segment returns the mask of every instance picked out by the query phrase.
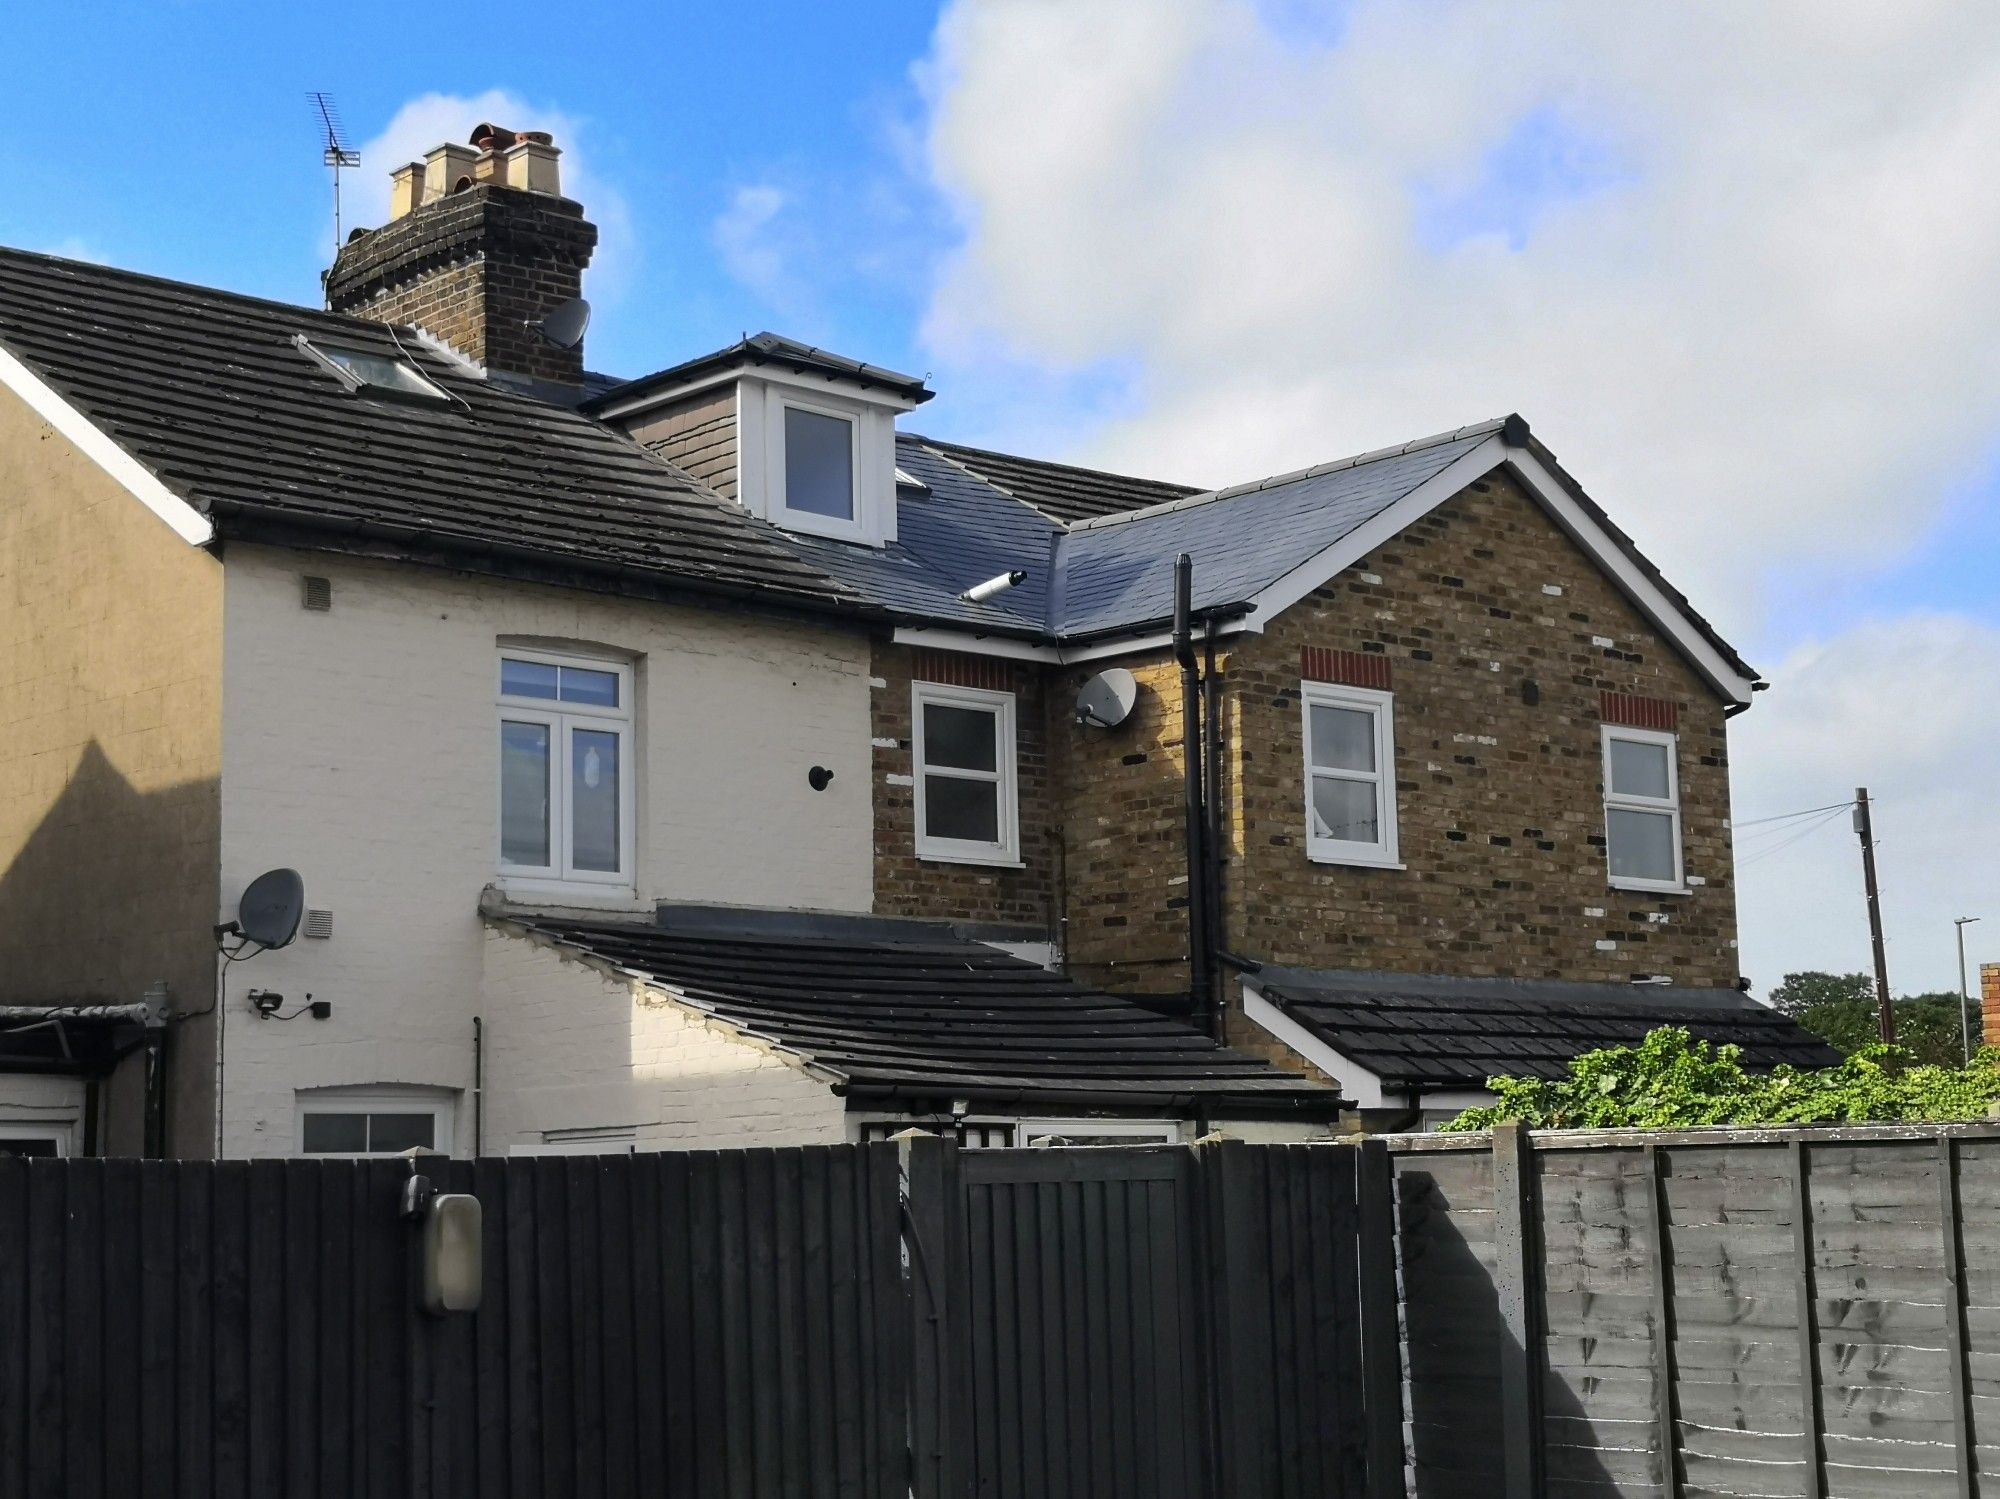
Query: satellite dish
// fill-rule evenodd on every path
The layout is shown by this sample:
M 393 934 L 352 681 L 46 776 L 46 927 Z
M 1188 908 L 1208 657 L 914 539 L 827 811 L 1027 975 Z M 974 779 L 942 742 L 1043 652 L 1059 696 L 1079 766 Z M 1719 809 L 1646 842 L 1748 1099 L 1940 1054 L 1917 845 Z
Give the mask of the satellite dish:
M 1120 668 L 1112 668 L 1094 675 L 1080 687 L 1076 701 L 1076 717 L 1079 724 L 1105 729 L 1114 728 L 1123 723 L 1136 703 L 1138 684 L 1131 671 Z
M 304 893 L 302 879 L 294 869 L 282 868 L 266 872 L 253 880 L 240 897 L 237 927 L 241 936 L 265 949 L 283 948 L 294 939 L 301 919 Z
M 578 297 L 565 300 L 539 321 L 527 325 L 547 342 L 559 348 L 572 349 L 581 343 L 589 322 L 591 309 L 587 300 Z

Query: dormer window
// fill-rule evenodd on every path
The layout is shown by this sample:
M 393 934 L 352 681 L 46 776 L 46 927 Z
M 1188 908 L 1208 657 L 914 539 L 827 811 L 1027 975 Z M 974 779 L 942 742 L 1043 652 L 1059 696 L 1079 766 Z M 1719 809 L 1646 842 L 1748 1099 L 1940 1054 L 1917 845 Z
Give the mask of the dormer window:
M 762 332 L 728 348 L 633 382 L 584 404 L 584 412 L 618 423 L 627 433 L 749 512 L 794 533 L 877 547 L 896 540 L 898 493 L 911 485 L 896 468 L 896 418 L 932 396 L 923 381 Z
M 329 371 L 352 393 L 398 400 L 429 402 L 448 402 L 451 397 L 408 362 L 383 354 L 340 346 L 315 343 L 301 334 L 294 341 L 297 347 Z
M 850 415 L 819 409 L 781 398 L 784 426 L 784 460 L 775 485 L 780 524 L 790 512 L 819 521 L 856 522 L 856 419 Z

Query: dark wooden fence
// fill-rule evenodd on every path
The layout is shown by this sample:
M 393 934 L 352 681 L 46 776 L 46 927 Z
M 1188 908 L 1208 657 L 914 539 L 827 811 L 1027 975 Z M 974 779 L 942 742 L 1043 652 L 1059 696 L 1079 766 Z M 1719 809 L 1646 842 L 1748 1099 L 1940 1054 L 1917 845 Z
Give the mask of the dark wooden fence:
M 1408 1425 L 1407 1490 L 1422 1499 L 1617 1495 L 1924 1496 L 2000 1495 L 2000 1126 L 1745 1130 L 1410 1136 L 1389 1142 L 1397 1190 Z
M 945 1141 L 890 1145 L 456 1162 L 426 1157 L 420 1168 L 444 1190 L 473 1192 L 483 1204 L 485 1294 L 478 1312 L 438 1318 L 418 1310 L 418 1233 L 398 1212 L 410 1162 L 311 1160 L 210 1163 L 0 1160 L 0 1497 L 286 1496 L 290 1499 L 573 1496 L 1090 1496 L 1362 1499 L 1373 1441 L 1381 1496 L 1397 1491 L 1397 1360 L 1393 1320 L 1364 1323 L 1361 1300 L 1393 1310 L 1393 1262 L 1361 1254 L 1360 1221 L 1390 1218 L 1388 1157 L 1374 1151 L 1240 1147 L 960 1152 Z

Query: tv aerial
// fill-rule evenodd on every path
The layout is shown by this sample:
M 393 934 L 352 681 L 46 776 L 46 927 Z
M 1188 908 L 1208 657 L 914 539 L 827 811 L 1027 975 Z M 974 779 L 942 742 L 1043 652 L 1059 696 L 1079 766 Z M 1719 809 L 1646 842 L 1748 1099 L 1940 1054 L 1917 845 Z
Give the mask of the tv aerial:
M 340 187 L 342 168 L 359 168 L 362 159 L 359 151 L 352 147 L 336 104 L 328 93 L 312 90 L 307 96 L 323 138 L 323 161 L 332 171 L 336 253 L 340 245 L 342 230 Z

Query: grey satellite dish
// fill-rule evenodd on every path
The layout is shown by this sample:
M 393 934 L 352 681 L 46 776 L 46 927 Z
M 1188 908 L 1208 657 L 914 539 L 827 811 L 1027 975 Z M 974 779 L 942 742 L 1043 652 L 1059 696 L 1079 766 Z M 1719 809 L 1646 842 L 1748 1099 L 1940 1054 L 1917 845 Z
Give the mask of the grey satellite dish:
M 1117 727 L 1130 715 L 1138 694 L 1138 683 L 1131 672 L 1121 668 L 1110 668 L 1091 677 L 1079 689 L 1075 707 L 1077 721 L 1084 725 L 1106 729 Z
M 571 349 L 579 345 L 583 339 L 590 319 L 590 306 L 586 299 L 576 297 L 561 303 L 542 319 L 527 325 L 543 339 L 558 348 Z
M 240 897 L 237 930 L 242 937 L 266 949 L 283 948 L 294 939 L 302 916 L 304 895 L 302 879 L 294 869 L 282 868 L 266 872 L 252 881 Z

